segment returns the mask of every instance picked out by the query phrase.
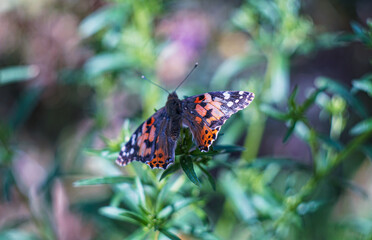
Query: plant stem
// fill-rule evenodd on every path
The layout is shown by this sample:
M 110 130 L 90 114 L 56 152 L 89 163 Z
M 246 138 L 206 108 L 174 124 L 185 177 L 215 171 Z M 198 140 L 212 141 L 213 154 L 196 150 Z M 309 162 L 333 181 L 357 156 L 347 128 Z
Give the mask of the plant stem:
M 285 212 L 291 212 L 296 211 L 297 207 L 303 202 L 306 197 L 310 195 L 323 179 L 327 176 L 352 153 L 364 142 L 369 139 L 372 135 L 372 129 L 362 134 L 355 138 L 350 142 L 347 145 L 344 150 L 335 156 L 333 160 L 330 161 L 330 165 L 325 171 L 316 173 L 313 177 L 310 178 L 308 182 L 304 185 L 296 195 L 288 197 L 287 199 Z M 276 221 L 275 225 L 279 224 L 284 217 L 286 215 L 284 214 Z
M 244 147 L 247 149 L 243 152 L 243 158 L 245 162 L 252 162 L 256 157 L 258 153 L 261 142 L 265 128 L 266 120 L 267 119 L 266 115 L 259 111 L 257 111 L 255 115 L 252 119 L 250 124 L 248 128 L 248 133 L 245 139 L 245 143 Z

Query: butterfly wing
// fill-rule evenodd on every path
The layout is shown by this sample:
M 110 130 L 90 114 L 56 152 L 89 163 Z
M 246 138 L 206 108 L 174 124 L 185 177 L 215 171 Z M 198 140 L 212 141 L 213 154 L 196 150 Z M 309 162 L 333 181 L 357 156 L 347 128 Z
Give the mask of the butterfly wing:
M 190 128 L 193 135 L 194 140 L 201 151 L 207 152 L 210 146 L 216 139 L 221 127 L 232 114 L 247 107 L 254 99 L 254 93 L 243 91 L 224 91 L 222 92 L 211 92 L 187 98 L 182 101 L 183 107 L 183 124 Z
M 133 134 L 130 139 L 122 148 L 116 161 L 117 164 L 124 166 L 133 161 L 139 161 L 147 164 L 152 168 L 159 168 L 166 169 L 168 165 L 174 162 L 176 142 L 166 136 L 166 131 L 169 124 L 169 117 L 166 112 L 165 108 L 161 108 L 145 122 L 141 124 Z

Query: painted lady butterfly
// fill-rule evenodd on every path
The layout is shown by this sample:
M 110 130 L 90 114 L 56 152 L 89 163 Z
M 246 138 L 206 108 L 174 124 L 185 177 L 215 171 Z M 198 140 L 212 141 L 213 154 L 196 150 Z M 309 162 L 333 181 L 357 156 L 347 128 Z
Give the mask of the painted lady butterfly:
M 139 161 L 147 164 L 152 168 L 160 168 L 165 169 L 175 161 L 175 149 L 182 125 L 188 127 L 192 134 L 195 142 L 201 151 L 207 152 L 212 144 L 216 139 L 221 127 L 230 116 L 240 110 L 244 109 L 251 103 L 254 98 L 254 93 L 243 91 L 233 91 L 211 92 L 200 95 L 190 97 L 180 100 L 175 91 L 169 94 L 165 107 L 161 108 L 146 121 L 139 126 L 130 139 L 122 148 L 116 161 L 119 165 L 124 166 L 133 161 Z

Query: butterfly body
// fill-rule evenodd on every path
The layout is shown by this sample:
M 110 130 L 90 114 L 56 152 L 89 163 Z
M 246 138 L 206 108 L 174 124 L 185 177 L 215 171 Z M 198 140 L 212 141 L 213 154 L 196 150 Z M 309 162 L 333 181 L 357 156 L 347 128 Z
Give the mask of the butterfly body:
M 170 94 L 169 93 L 168 99 L 165 106 L 167 114 L 168 114 L 169 118 L 170 125 L 169 126 L 169 135 L 173 140 L 177 140 L 179 136 L 181 128 L 182 122 L 182 102 L 178 97 L 178 95 L 174 92 Z
M 175 150 L 182 126 L 188 127 L 192 133 L 194 141 L 201 151 L 207 152 L 212 143 L 216 140 L 221 127 L 230 116 L 238 111 L 247 107 L 254 98 L 254 94 L 250 92 L 240 91 L 224 91 L 222 92 L 211 92 L 200 95 L 190 97 L 180 100 L 175 92 L 169 94 L 165 107 L 160 109 L 146 121 L 139 126 L 130 139 L 122 148 L 116 161 L 119 165 L 123 166 L 133 161 L 139 161 L 147 164 L 152 168 L 160 168 L 165 169 L 175 161 Z

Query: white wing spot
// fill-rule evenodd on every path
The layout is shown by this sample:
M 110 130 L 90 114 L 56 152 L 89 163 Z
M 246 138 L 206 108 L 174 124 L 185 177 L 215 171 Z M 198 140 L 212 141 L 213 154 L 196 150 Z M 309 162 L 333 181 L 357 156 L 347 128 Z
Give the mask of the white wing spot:
M 135 144 L 135 140 L 136 136 L 135 133 L 132 137 L 131 141 L 131 145 L 134 145 Z
M 236 101 L 235 99 L 235 103 L 238 103 L 239 102 L 238 98 Z
M 240 96 L 239 99 L 242 99 L 243 97 L 244 96 Z
M 133 154 L 134 153 L 134 149 L 132 148 L 131 147 L 130 154 Z
M 231 101 L 227 103 L 228 108 L 229 107 L 233 106 L 233 101 L 232 103 Z
M 244 91 L 239 91 L 239 94 L 242 95 L 244 94 Z
M 224 92 L 223 94 L 224 96 L 225 101 L 226 100 L 230 98 L 230 94 L 228 92 Z

